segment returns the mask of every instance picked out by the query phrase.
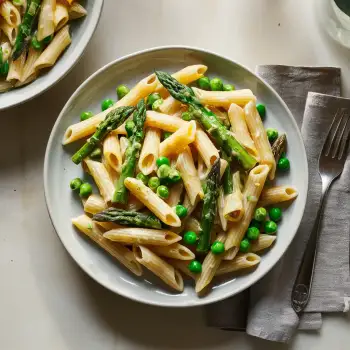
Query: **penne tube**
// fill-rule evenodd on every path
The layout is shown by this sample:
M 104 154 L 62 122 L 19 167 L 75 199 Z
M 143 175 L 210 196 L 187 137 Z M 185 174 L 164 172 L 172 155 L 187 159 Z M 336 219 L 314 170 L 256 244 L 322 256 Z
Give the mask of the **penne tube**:
M 242 108 L 235 104 L 231 104 L 228 113 L 229 120 L 231 125 L 231 129 L 235 137 L 256 160 L 259 161 L 259 155 L 255 145 L 250 135 L 246 122 L 244 112 Z
M 172 96 L 168 96 L 159 107 L 160 112 L 166 114 L 173 114 L 177 112 L 181 107 L 181 103 L 173 98 Z
M 20 82 L 24 84 L 34 80 L 37 76 L 37 73 L 35 72 L 34 65 L 36 61 L 39 57 L 41 53 L 42 52 L 31 47 L 30 47 L 28 51 L 28 54 L 24 65 Z
M 181 226 L 181 221 L 172 208 L 148 187 L 144 185 L 142 181 L 135 178 L 128 177 L 124 182 L 125 185 L 128 190 L 152 212 L 162 221 L 166 224 L 170 226 L 179 227 Z
M 26 54 L 24 51 L 17 60 L 13 61 L 10 62 L 9 71 L 6 80 L 9 81 L 13 82 L 14 81 L 20 81 L 22 76 L 26 58 Z
M 261 193 L 269 172 L 269 167 L 266 165 L 260 165 L 250 170 L 248 177 L 243 193 L 243 206 L 245 211 L 241 221 L 232 223 L 229 229 L 227 234 L 227 238 L 225 244 L 225 249 L 228 250 L 233 247 L 235 252 L 232 254 L 235 255 L 238 251 L 240 243 L 244 236 L 253 217 L 255 208 L 259 197 Z
M 120 143 L 120 147 L 122 158 L 123 163 L 125 159 L 125 155 L 126 149 L 127 149 L 129 144 L 129 140 L 125 137 L 121 136 L 119 141 Z
M 83 17 L 87 15 L 87 12 L 85 8 L 77 2 L 73 2 L 69 8 L 68 10 L 69 16 L 69 20 L 74 20 Z
M 193 120 L 179 129 L 175 132 L 169 137 L 162 142 L 160 144 L 159 152 L 160 156 L 167 156 L 181 152 L 191 143 L 193 142 L 195 138 L 196 128 L 196 124 Z
M 17 28 L 20 24 L 21 22 L 21 18 L 20 14 L 18 10 L 13 4 L 11 1 L 5 1 L 0 4 L 0 17 L 2 17 L 6 22 L 9 26 Z
M 93 178 L 96 184 L 99 189 L 101 195 L 106 203 L 111 202 L 115 189 L 112 181 L 110 177 L 108 172 L 103 164 L 97 161 L 90 160 L 85 158 L 84 162 L 88 169 L 90 174 Z
M 212 106 L 205 106 L 211 111 L 212 111 L 221 122 L 224 125 L 228 128 L 230 127 L 230 122 L 228 118 L 228 113 L 222 108 L 220 108 Z
M 292 200 L 293 199 L 294 199 L 298 196 L 298 192 L 296 188 L 289 186 L 277 186 L 275 187 L 267 188 L 263 190 L 259 199 L 259 201 L 258 205 L 261 206 L 269 206 L 274 204 Z
M 171 259 L 167 259 L 167 260 L 169 263 L 171 265 L 181 272 L 187 276 L 191 278 L 195 281 L 198 279 L 199 275 L 197 274 L 192 273 L 188 268 L 189 262 L 185 260 Z
M 115 135 L 110 134 L 106 136 L 106 137 L 103 141 L 103 156 L 107 163 L 109 167 L 110 167 L 116 172 L 119 174 L 121 171 L 122 164 L 123 160 L 122 159 L 122 155 L 120 147 L 119 140 Z
M 99 228 L 102 233 L 116 229 L 123 228 L 123 226 L 117 224 L 112 222 L 102 222 L 94 221 L 94 222 Z
M 55 31 L 57 31 L 61 29 L 64 25 L 66 25 L 69 19 L 68 7 L 61 3 L 57 3 L 56 6 L 54 13 L 54 19 L 53 17 L 54 23 Z
M 133 211 L 138 211 L 145 207 L 143 203 L 138 200 L 135 196 L 131 195 L 129 195 L 128 202 L 126 205 L 126 210 Z
M 250 89 L 245 89 L 241 90 L 225 91 L 209 91 L 203 90 L 193 87 L 192 89 L 195 95 L 199 101 L 202 105 L 208 105 L 217 107 L 221 107 L 228 108 L 233 103 L 237 104 L 241 106 L 245 106 L 248 102 L 253 101 L 255 104 L 256 98 Z
M 159 129 L 151 128 L 146 128 L 145 136 L 138 164 L 140 170 L 143 174 L 148 175 L 152 173 L 152 172 L 156 170 L 156 161 L 159 156 L 160 138 L 161 134 Z
M 178 291 L 182 292 L 184 287 L 183 280 L 181 275 L 175 268 L 152 252 L 151 250 L 141 245 L 139 246 L 134 246 L 133 249 L 134 255 L 137 261 L 148 269 L 160 278 L 169 286 L 173 288 Z
M 84 204 L 83 207 L 84 207 L 84 211 L 90 214 L 95 214 L 107 209 L 107 206 L 102 196 L 95 194 L 91 194 L 87 199 Z
M 10 82 L 2 80 L 0 80 L 0 93 L 5 92 L 9 90 L 13 87 L 13 84 Z
M 37 38 L 40 42 L 41 41 L 45 38 L 53 34 L 55 31 L 54 16 L 56 8 L 56 0 L 43 0 L 41 6 L 41 8 L 39 16 L 37 34 Z M 63 5 L 57 4 L 58 7 Z
M 220 188 L 219 191 L 219 195 L 217 201 L 217 209 L 220 221 L 221 226 L 224 231 L 228 230 L 227 229 L 227 220 L 224 214 L 225 202 L 225 196 L 224 192 L 222 188 Z
M 41 54 L 35 63 L 34 67 L 35 71 L 37 71 L 53 66 L 59 57 L 71 42 L 71 38 L 69 32 L 69 27 L 70 26 L 66 25 L 55 35 L 53 39 L 50 43 Z
M 124 227 L 105 232 L 104 237 L 112 241 L 120 242 L 126 244 L 139 244 L 154 245 L 167 246 L 176 243 L 182 239 L 182 237 L 171 231 L 154 229 Z
M 208 168 L 204 162 L 203 158 L 200 155 L 198 158 L 198 174 L 200 181 L 204 181 L 207 177 L 209 173 L 211 167 Z
M 183 182 L 189 199 L 192 205 L 197 201 L 203 199 L 204 194 L 198 174 L 198 172 L 195 166 L 190 149 L 187 146 L 184 151 L 179 154 L 176 164 L 176 166 L 182 177 Z
M 166 114 L 153 111 L 147 111 L 146 113 L 146 117 L 145 126 L 148 127 L 158 128 L 159 129 L 170 132 L 174 132 L 188 123 L 180 118 Z
M 191 250 L 184 246 L 178 243 L 175 243 L 168 246 L 155 246 L 151 248 L 150 248 L 153 252 L 159 256 L 160 256 L 181 260 L 191 260 L 195 259 L 195 255 Z
M 108 113 L 118 107 L 125 106 L 135 106 L 140 99 L 145 98 L 151 93 L 153 92 L 156 86 L 157 81 L 154 73 L 142 80 L 134 87 L 130 90 L 128 94 L 111 107 L 104 111 L 86 120 L 72 125 L 68 127 L 64 135 L 62 143 L 65 145 L 80 139 L 88 136 L 92 134 L 96 131 L 96 127 L 103 121 Z
M 238 254 L 233 260 L 229 261 L 223 261 L 220 265 L 216 272 L 216 275 L 222 275 L 228 273 L 253 267 L 260 263 L 261 258 L 257 255 L 253 253 L 247 253 L 245 254 Z
M 195 139 L 193 143 L 204 162 L 208 170 L 209 171 L 211 167 L 214 163 L 219 157 L 219 153 L 217 149 L 212 142 L 209 137 L 204 130 L 199 127 L 197 127 L 196 131 L 196 135 Z
M 184 188 L 182 181 L 171 186 L 170 190 L 170 194 L 168 198 L 166 199 L 166 203 L 171 207 L 173 207 L 179 204 L 183 192 L 183 188 Z
M 227 167 L 228 166 L 228 162 L 224 159 L 221 158 L 220 161 L 220 179 L 222 179 L 223 175 L 224 174 Z
M 201 228 L 200 224 L 198 220 L 192 216 L 188 216 L 184 224 L 184 229 L 187 231 L 192 231 L 198 234 L 201 230 Z
M 225 197 L 225 202 L 223 212 L 224 217 L 228 220 L 233 222 L 241 220 L 244 213 L 243 202 L 243 196 L 241 192 L 240 174 L 238 170 L 233 176 L 233 192 Z
M 274 179 L 276 168 L 276 164 L 267 135 L 266 131 L 264 127 L 260 116 L 256 108 L 255 102 L 250 102 L 245 106 L 244 110 L 246 118 L 246 122 L 253 139 L 259 155 L 259 159 L 260 164 L 266 164 L 269 166 L 270 170 L 269 178 L 272 180 Z
M 104 238 L 101 233 L 97 227 L 89 217 L 85 215 L 80 216 L 72 219 L 72 223 L 83 233 L 87 236 L 99 246 L 107 252 L 121 263 L 133 273 L 138 276 L 142 276 L 142 268 L 135 258 L 133 252 L 124 246 L 120 244 L 110 241 Z
M 15 42 L 18 32 L 18 27 L 14 27 L 10 25 L 6 22 L 4 21 L 0 21 L 0 32 L 3 32 L 12 46 L 16 43 Z M 2 60 L 5 61 L 5 59 Z
M 264 234 L 260 234 L 257 240 L 251 242 L 251 252 L 256 253 L 254 252 L 259 252 L 270 247 L 274 242 L 276 240 L 276 236 L 274 235 Z

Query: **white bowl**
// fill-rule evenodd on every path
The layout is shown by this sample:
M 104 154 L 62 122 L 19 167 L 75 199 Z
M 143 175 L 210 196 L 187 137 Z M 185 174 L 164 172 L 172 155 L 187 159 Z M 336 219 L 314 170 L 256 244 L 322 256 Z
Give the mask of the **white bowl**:
M 14 89 L 0 94 L 0 111 L 5 109 L 22 103 L 31 99 L 47 90 L 64 77 L 73 67 L 76 64 L 83 53 L 97 26 L 101 13 L 104 0 L 87 0 L 82 3 L 86 9 L 88 13 L 86 17 L 69 22 L 72 41 L 71 45 L 67 49 L 57 61 L 55 65 L 42 74 L 34 81 L 25 86 Z
M 294 237 L 300 223 L 305 208 L 308 184 L 308 171 L 306 154 L 300 132 L 287 106 L 272 88 L 249 70 L 227 58 L 203 50 L 183 47 L 163 47 L 140 52 L 124 57 L 108 64 L 99 70 L 84 82 L 71 97 L 63 109 L 53 128 L 46 150 L 44 172 L 45 195 L 49 212 L 54 226 L 62 242 L 73 258 L 85 272 L 99 283 L 114 292 L 137 301 L 160 306 L 183 307 L 202 305 L 217 301 L 239 293 L 253 284 L 263 276 L 276 264 L 288 247 Z M 288 146 L 288 156 L 291 162 L 291 170 L 286 174 L 278 177 L 277 183 L 294 185 L 299 191 L 299 196 L 283 214 L 283 219 L 279 225 L 278 238 L 275 245 L 264 255 L 258 268 L 249 274 L 235 278 L 228 276 L 226 280 L 215 281 L 211 292 L 203 298 L 197 297 L 191 281 L 186 282 L 185 291 L 180 294 L 171 292 L 160 282 L 149 274 L 139 278 L 128 272 L 104 252 L 76 231 L 71 223 L 71 218 L 83 214 L 82 206 L 78 198 L 72 194 L 68 184 L 72 178 L 84 176 L 81 167 L 73 164 L 70 157 L 79 145 L 62 146 L 61 142 L 66 129 L 70 124 L 78 122 L 81 111 L 88 110 L 99 112 L 101 100 L 105 98 L 115 98 L 115 87 L 119 84 L 126 84 L 131 87 L 139 80 L 149 74 L 155 69 L 173 72 L 187 65 L 203 63 L 208 66 L 208 75 L 222 78 L 225 82 L 232 83 L 238 88 L 250 88 L 261 102 L 267 106 L 267 116 L 265 124 L 287 134 Z

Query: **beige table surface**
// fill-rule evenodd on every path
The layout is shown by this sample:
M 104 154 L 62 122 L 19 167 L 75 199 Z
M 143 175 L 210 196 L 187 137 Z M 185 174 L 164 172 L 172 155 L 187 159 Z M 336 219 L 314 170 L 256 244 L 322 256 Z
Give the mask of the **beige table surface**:
M 343 67 L 344 96 L 350 96 L 350 54 L 328 40 L 320 31 L 313 14 L 314 5 L 312 0 L 106 0 L 99 26 L 81 61 L 67 77 L 48 92 L 23 105 L 1 113 L 0 166 L 0 350 L 27 350 L 196 349 L 257 349 L 344 350 L 350 347 L 350 318 L 340 315 L 326 317 L 321 334 L 299 333 L 290 347 L 251 338 L 243 334 L 209 329 L 204 326 L 200 309 L 177 310 L 151 307 L 133 302 L 113 294 L 98 285 L 84 274 L 65 251 L 54 231 L 47 213 L 44 199 L 42 173 L 44 152 L 51 128 L 64 103 L 80 83 L 98 68 L 116 58 L 135 51 L 160 45 L 181 44 L 202 47 L 228 56 L 254 69 L 256 64 L 330 65 Z

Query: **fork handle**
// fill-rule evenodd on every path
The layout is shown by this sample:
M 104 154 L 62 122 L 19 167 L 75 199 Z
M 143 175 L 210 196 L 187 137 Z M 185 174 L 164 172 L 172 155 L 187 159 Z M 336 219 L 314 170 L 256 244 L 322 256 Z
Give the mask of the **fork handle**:
M 304 310 L 309 300 L 313 278 L 318 246 L 321 219 L 324 207 L 325 200 L 327 196 L 330 185 L 332 181 L 326 183 L 322 183 L 323 190 L 322 191 L 321 202 L 317 214 L 316 219 L 307 244 L 297 275 L 292 291 L 291 299 L 292 307 L 297 314 L 298 314 Z

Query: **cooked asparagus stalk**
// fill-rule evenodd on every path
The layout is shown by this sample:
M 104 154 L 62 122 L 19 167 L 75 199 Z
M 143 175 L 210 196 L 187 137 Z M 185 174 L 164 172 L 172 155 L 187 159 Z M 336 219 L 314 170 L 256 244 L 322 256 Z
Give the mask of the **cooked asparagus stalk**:
M 18 31 L 16 38 L 12 55 L 13 61 L 19 58 L 24 50 L 26 50 L 30 40 L 32 32 L 32 27 L 36 17 L 39 11 L 42 0 L 32 0 L 27 8 L 23 18 L 22 22 L 19 26 Z
M 132 135 L 129 140 L 129 144 L 126 150 L 124 164 L 123 162 L 121 174 L 116 184 L 116 189 L 112 201 L 115 203 L 119 203 L 126 204 L 128 197 L 128 193 L 126 188 L 124 184 L 124 180 L 128 177 L 133 177 L 135 172 L 137 160 L 141 149 L 141 144 L 143 140 L 144 136 L 144 125 L 146 117 L 146 105 L 143 99 L 138 102 L 137 109 L 134 114 L 133 119 L 135 125 L 133 130 Z
M 146 214 L 133 211 L 128 211 L 111 207 L 101 212 L 94 215 L 93 218 L 94 221 L 105 222 L 111 222 L 116 223 L 121 225 L 147 228 L 162 229 L 161 221 L 156 217 L 152 215 L 148 215 Z
M 245 170 L 249 170 L 254 167 L 256 161 L 235 138 L 232 134 L 218 119 L 216 115 L 202 105 L 195 96 L 191 88 L 185 85 L 181 84 L 167 73 L 159 71 L 155 71 L 158 79 L 174 98 L 182 103 L 189 105 L 191 110 L 191 114 L 213 138 L 218 146 L 231 158 L 231 156 L 235 157 L 243 167 Z
M 219 194 L 220 178 L 220 161 L 218 158 L 213 165 L 208 175 L 206 183 L 206 190 L 205 195 L 203 199 L 203 205 L 201 219 L 201 230 L 199 234 L 199 239 L 197 247 L 197 252 L 208 252 L 210 245 L 210 237 L 212 228 L 216 214 L 217 204 L 217 199 Z
M 273 155 L 274 155 L 276 163 L 278 163 L 279 160 L 283 152 L 285 152 L 286 146 L 286 136 L 285 134 L 281 134 L 275 141 L 271 147 Z
M 73 155 L 71 159 L 75 164 L 79 164 L 83 159 L 90 155 L 93 150 L 99 145 L 107 134 L 113 130 L 119 127 L 131 114 L 135 109 L 132 107 L 118 107 L 107 114 L 105 118 L 98 126 L 95 132 L 79 150 Z

